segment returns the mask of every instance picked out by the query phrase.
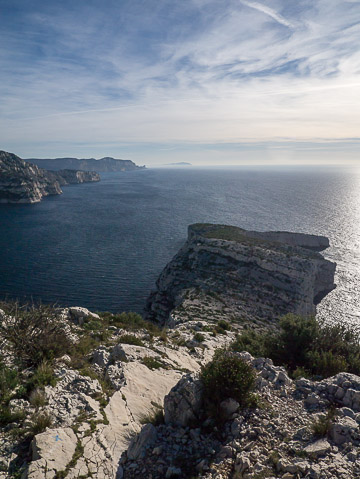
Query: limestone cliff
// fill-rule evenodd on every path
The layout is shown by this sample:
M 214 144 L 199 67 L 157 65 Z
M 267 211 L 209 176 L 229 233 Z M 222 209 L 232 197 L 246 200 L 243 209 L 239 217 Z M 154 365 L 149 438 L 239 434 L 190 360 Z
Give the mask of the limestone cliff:
M 69 170 L 64 170 L 55 172 L 51 172 L 44 170 L 33 164 L 27 162 L 15 155 L 4 151 L 0 151 L 0 203 L 35 203 L 40 201 L 44 196 L 53 195 L 57 195 L 62 193 L 61 186 L 69 184 L 75 184 L 90 181 L 100 181 L 98 173 Z
M 81 171 L 69 169 L 65 169 L 63 170 L 47 172 L 50 173 L 54 176 L 61 186 L 64 186 L 68 184 L 78 184 L 86 182 L 100 181 L 100 177 L 99 174 L 93 171 Z
M 94 158 L 85 159 L 71 158 L 40 159 L 31 158 L 27 160 L 42 168 L 58 171 L 58 170 L 69 169 L 75 170 L 103 172 L 129 171 L 144 168 L 136 165 L 133 161 L 129 160 L 116 159 L 111 157 L 105 157 L 98 160 Z
M 264 233 L 247 231 L 233 226 L 198 224 L 189 226 L 188 241 L 162 272 L 156 284 L 157 288 L 149 297 L 146 309 L 148 318 L 161 324 L 172 324 L 198 318 L 211 320 L 228 319 L 240 324 L 248 323 L 261 325 L 268 324 L 285 314 L 292 313 L 303 315 L 313 315 L 320 300 L 335 287 L 334 283 L 335 263 L 325 260 L 318 251 L 326 248 L 329 244 L 327 238 L 316 236 L 284 232 L 274 232 Z

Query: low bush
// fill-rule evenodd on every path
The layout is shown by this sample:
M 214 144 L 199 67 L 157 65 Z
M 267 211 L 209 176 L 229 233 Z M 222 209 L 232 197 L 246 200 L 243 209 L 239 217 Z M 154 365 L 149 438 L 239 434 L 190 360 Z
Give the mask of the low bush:
M 19 375 L 17 370 L 13 368 L 9 368 L 3 365 L 0 361 L 0 403 L 7 404 L 9 400 L 13 397 L 15 388 L 19 385 Z
M 32 375 L 27 382 L 26 387 L 29 392 L 37 388 L 42 388 L 45 386 L 55 386 L 57 382 L 57 379 L 54 372 L 54 369 L 51 363 L 47 361 L 43 361 L 36 369 Z
M 72 346 L 70 351 L 70 355 L 73 361 L 77 361 L 82 362 L 86 356 L 92 351 L 98 347 L 99 343 L 95 338 L 88 334 L 83 334 L 80 338 L 78 342 Z
M 102 321 L 98 320 L 89 320 L 83 324 L 83 329 L 90 331 L 100 331 L 104 328 L 104 324 Z
M 198 332 L 194 334 L 193 339 L 194 341 L 202 343 L 200 342 L 203 342 L 205 340 L 205 336 L 202 334 Z
M 238 401 L 241 406 L 245 407 L 253 404 L 253 396 L 252 391 L 255 385 L 256 375 L 254 369 L 234 352 L 227 349 L 220 349 L 216 351 L 212 360 L 202 367 L 200 377 L 204 386 L 204 397 L 212 403 L 217 410 L 222 401 L 228 398 Z
M 20 422 L 24 420 L 26 415 L 24 410 L 13 410 L 7 405 L 1 404 L 0 407 L 0 426 L 2 427 L 14 422 Z
M 8 342 L 16 358 L 25 366 L 36 366 L 45 360 L 51 360 L 64 354 L 68 351 L 71 345 L 70 341 L 64 331 L 64 327 L 57 311 L 53 307 L 49 306 L 29 304 L 21 306 L 16 302 L 14 303 L 6 303 L 0 305 L 6 314 L 2 319 L 0 326 L 0 337 L 4 340 Z
M 324 437 L 328 435 L 330 431 L 331 426 L 333 423 L 336 416 L 336 410 L 334 407 L 330 407 L 330 409 L 328 410 L 326 415 L 320 417 L 312 423 L 312 431 L 314 435 L 315 436 L 320 437 Z
M 226 334 L 226 332 L 231 330 L 231 326 L 230 323 L 224 320 L 219 320 L 215 328 L 215 332 L 219 333 L 220 334 Z
M 118 314 L 114 314 L 107 312 L 103 312 L 98 314 L 102 317 L 101 318 L 108 322 L 109 325 L 115 326 L 119 328 L 122 328 L 128 331 L 137 331 L 143 329 L 147 330 L 151 334 L 158 337 L 161 333 L 161 329 L 157 327 L 154 323 L 144 320 L 139 314 L 131 312 L 125 312 Z
M 255 357 L 269 357 L 269 337 L 268 333 L 260 332 L 256 330 L 244 330 L 241 335 L 238 336 L 232 344 L 232 350 L 238 352 L 247 351 Z
M 6 367 L 1 361 L 0 363 L 0 426 L 5 426 L 10 423 L 15 422 L 21 421 L 25 418 L 25 413 L 20 410 L 12 410 L 9 406 L 9 401 L 16 396 L 19 383 L 19 375 L 16 369 Z
M 142 340 L 134 335 L 128 334 L 124 334 L 119 337 L 119 343 L 127 344 L 131 345 L 140 346 L 145 346 L 145 345 Z
M 254 356 L 270 357 L 276 365 L 283 365 L 288 369 L 293 377 L 306 376 L 319 376 L 323 378 L 329 377 L 343 371 L 347 371 L 356 374 L 360 374 L 360 348 L 359 335 L 344 324 L 327 325 L 322 322 L 318 322 L 314 317 L 306 318 L 290 314 L 280 319 L 279 330 L 275 332 L 265 332 L 251 330 L 244 331 L 231 346 L 234 351 L 247 351 Z
M 164 368 L 165 366 L 164 364 L 155 358 L 154 357 L 146 356 L 142 359 L 142 363 L 150 369 L 152 370 L 155 369 Z
M 46 429 L 47 428 L 52 426 L 52 420 L 51 416 L 47 413 L 43 412 L 35 412 L 30 418 L 30 424 L 28 428 L 28 432 L 30 436 L 34 436 L 41 433 L 45 431 Z

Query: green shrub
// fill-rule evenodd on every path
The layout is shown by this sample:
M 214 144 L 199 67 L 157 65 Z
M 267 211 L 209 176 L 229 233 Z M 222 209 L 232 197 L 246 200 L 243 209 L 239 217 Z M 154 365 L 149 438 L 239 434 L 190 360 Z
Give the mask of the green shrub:
M 182 347 L 182 346 L 186 346 L 186 341 L 183 337 L 177 338 L 178 337 L 174 338 L 173 338 L 172 342 L 177 346 Z
M 51 417 L 48 413 L 42 412 L 35 412 L 30 418 L 31 423 L 30 424 L 28 428 L 28 431 L 31 436 L 34 436 L 43 432 L 47 429 L 45 428 L 51 427 L 52 423 L 52 421 Z
M 330 351 L 309 351 L 307 357 L 307 361 L 311 370 L 317 375 L 324 377 L 329 377 L 335 375 L 340 372 L 344 372 L 348 370 L 349 366 L 345 358 Z
M 37 366 L 43 361 L 52 359 L 61 356 L 67 352 L 71 345 L 70 341 L 64 331 L 64 325 L 58 313 L 53 307 L 41 305 L 37 306 L 28 304 L 21 306 L 17 303 L 9 303 L 2 306 L 6 313 L 6 315 L 0 324 L 0 337 L 9 343 L 16 358 L 25 366 Z
M 45 386 L 55 386 L 57 382 L 57 379 L 54 373 L 54 369 L 51 363 L 47 361 L 43 361 L 36 369 L 33 374 L 30 378 L 27 383 L 27 388 L 29 392 L 37 388 L 42 388 Z
M 9 368 L 0 363 L 0 403 L 7 404 L 10 399 L 14 396 L 14 389 L 18 386 L 19 382 L 18 370 Z
M 223 320 L 219 320 L 217 324 L 217 327 L 220 328 L 225 331 L 229 331 L 231 330 L 231 326 L 227 321 Z
M 310 376 L 310 372 L 302 367 L 297 367 L 293 372 L 292 370 L 292 374 L 291 374 L 294 380 L 295 379 L 306 378 Z
M 328 435 L 330 431 L 330 428 L 333 423 L 336 416 L 336 410 L 334 407 L 330 407 L 325 416 L 321 416 L 316 420 L 313 422 L 311 427 L 314 435 L 320 437 L 324 437 Z
M 118 314 L 114 314 L 107 312 L 99 313 L 100 317 L 107 321 L 109 325 L 115 326 L 119 328 L 122 328 L 128 331 L 137 331 L 143 329 L 147 330 L 150 333 L 155 336 L 159 336 L 161 334 L 161 330 L 153 323 L 149 321 L 145 321 L 139 314 L 131 312 L 125 312 Z
M 0 426 L 5 426 L 8 424 L 15 422 L 23 421 L 24 420 L 26 415 L 24 410 L 13 410 L 7 405 L 0 405 Z
M 232 351 L 225 349 L 220 349 L 215 352 L 213 359 L 208 363 L 202 367 L 200 377 L 204 386 L 204 397 L 209 399 L 217 408 L 222 401 L 228 398 L 232 398 L 237 401 L 244 407 L 249 405 L 252 401 L 252 393 L 255 383 L 256 375 L 254 369 L 245 361 Z
M 268 341 L 268 333 L 265 334 L 262 332 L 254 330 L 244 330 L 241 335 L 237 336 L 235 340 L 232 344 L 232 349 L 237 352 L 247 351 L 255 357 L 264 357 L 269 355 L 269 349 L 267 345 Z
M 193 339 L 194 341 L 199 342 L 203 342 L 205 340 L 205 336 L 202 334 L 198 332 L 194 334 Z
M 269 345 L 270 352 L 272 357 L 276 362 L 287 365 L 290 370 L 294 370 L 297 366 L 304 367 L 308 366 L 308 353 L 313 343 L 314 339 L 318 337 L 319 327 L 315 317 L 306 318 L 289 314 L 280 319 L 280 331 L 272 345 Z
M 102 321 L 98 320 L 89 320 L 89 321 L 84 323 L 83 326 L 84 329 L 90 331 L 99 331 L 103 329 L 104 328 L 104 324 Z
M 73 345 L 70 351 L 71 359 L 71 364 L 75 369 L 79 369 L 84 363 L 88 363 L 87 357 L 91 351 L 97 348 L 100 342 L 93 337 L 86 333 L 82 335 L 77 343 Z
M 142 363 L 150 369 L 152 370 L 155 369 L 164 368 L 164 364 L 156 359 L 156 358 L 148 356 L 146 356 L 142 359 Z
M 145 346 L 145 345 L 142 340 L 134 335 L 128 334 L 124 334 L 119 337 L 119 343 L 127 344 L 131 345 L 140 346 Z
M 278 365 L 284 365 L 295 378 L 301 376 L 315 376 L 328 377 L 343 371 L 347 371 L 356 374 L 360 374 L 360 349 L 359 336 L 347 326 L 341 324 L 333 325 L 326 325 L 322 322 L 318 322 L 314 317 L 305 318 L 290 314 L 280 319 L 279 330 L 275 332 L 268 332 L 244 331 L 235 341 L 232 345 L 232 349 L 236 351 L 246 350 L 255 356 L 269 357 Z

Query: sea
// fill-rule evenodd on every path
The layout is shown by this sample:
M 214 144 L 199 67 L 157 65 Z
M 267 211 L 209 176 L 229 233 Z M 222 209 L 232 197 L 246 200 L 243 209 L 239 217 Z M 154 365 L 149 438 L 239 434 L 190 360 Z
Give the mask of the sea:
M 275 167 L 201 168 L 163 168 L 101 174 L 101 182 L 63 187 L 63 195 L 47 197 L 41 203 L 29 205 L 0 205 L 0 298 L 55 303 L 60 306 L 84 306 L 93 311 L 131 311 L 142 312 L 147 298 L 159 274 L 186 240 L 188 224 L 198 222 L 222 223 L 257 230 L 283 230 L 323 235 L 330 238 L 331 247 L 323 253 L 325 257 L 337 263 L 336 282 L 338 287 L 326 297 L 318 308 L 318 316 L 330 322 L 344 322 L 360 326 L 360 169 L 332 167 Z

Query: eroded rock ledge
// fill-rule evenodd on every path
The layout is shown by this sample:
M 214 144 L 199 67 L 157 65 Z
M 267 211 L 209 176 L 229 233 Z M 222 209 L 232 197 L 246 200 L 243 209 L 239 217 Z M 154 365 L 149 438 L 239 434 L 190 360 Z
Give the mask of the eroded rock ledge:
M 234 226 L 203 224 L 189 225 L 187 242 L 162 272 L 156 284 L 157 288 L 149 297 L 146 308 L 147 318 L 162 324 L 173 325 L 177 323 L 198 318 L 203 319 L 228 319 L 240 323 L 248 322 L 254 325 L 267 325 L 288 312 L 302 315 L 313 315 L 316 311 L 316 306 L 326 294 L 335 288 L 334 279 L 336 264 L 324 259 L 319 252 L 330 246 L 326 237 L 286 232 L 261 232 L 247 231 Z

